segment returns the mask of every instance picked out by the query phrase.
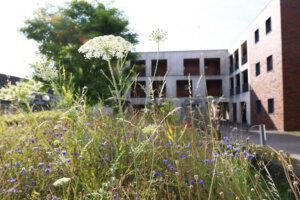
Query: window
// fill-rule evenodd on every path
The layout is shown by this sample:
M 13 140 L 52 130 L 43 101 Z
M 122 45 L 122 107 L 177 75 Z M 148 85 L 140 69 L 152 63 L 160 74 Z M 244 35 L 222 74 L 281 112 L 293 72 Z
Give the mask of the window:
M 260 63 L 257 63 L 256 66 L 256 76 L 259 76 L 260 74 Z
M 268 99 L 268 113 L 270 114 L 274 113 L 274 99 Z
M 266 34 L 267 34 L 272 31 L 271 16 L 270 18 L 266 20 Z
M 259 42 L 259 30 L 258 28 L 255 32 L 255 43 Z
M 273 69 L 273 60 L 272 55 L 268 57 L 267 58 L 267 71 L 269 71 Z
M 256 102 L 256 113 L 259 114 L 261 113 L 261 106 L 262 108 L 261 102 L 262 101 L 258 100 Z

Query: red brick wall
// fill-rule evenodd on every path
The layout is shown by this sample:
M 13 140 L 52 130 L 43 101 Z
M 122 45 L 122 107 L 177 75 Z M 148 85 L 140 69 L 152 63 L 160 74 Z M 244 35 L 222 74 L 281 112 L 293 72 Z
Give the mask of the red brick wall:
M 300 130 L 300 0 L 281 0 L 281 9 L 282 39 L 282 45 L 283 67 L 283 78 L 284 108 L 284 129 L 288 131 L 296 130 Z
M 265 124 L 267 129 L 272 129 L 283 130 L 284 128 L 283 90 L 282 65 L 281 36 L 281 31 L 280 0 L 273 0 L 268 5 L 252 24 L 249 30 L 249 34 L 247 43 L 249 52 L 250 74 L 249 73 L 250 82 L 251 120 L 251 125 Z M 273 56 L 273 70 L 267 72 L 267 67 L 266 58 L 271 55 Z M 270 16 L 272 20 L 272 30 L 270 33 L 266 34 L 265 22 Z M 274 99 L 274 114 L 268 114 L 268 99 L 272 98 Z M 256 113 L 256 100 L 260 100 L 262 105 L 261 111 L 260 115 Z M 255 43 L 254 38 L 254 33 L 258 28 L 260 39 L 258 43 Z M 255 64 L 260 62 L 260 75 L 256 76 Z

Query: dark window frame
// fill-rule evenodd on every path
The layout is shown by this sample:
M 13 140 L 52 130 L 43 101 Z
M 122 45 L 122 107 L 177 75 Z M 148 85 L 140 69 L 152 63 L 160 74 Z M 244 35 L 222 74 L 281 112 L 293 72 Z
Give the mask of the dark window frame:
M 256 77 L 260 75 L 261 73 L 261 69 L 260 71 L 261 65 L 260 67 L 260 62 L 258 62 L 257 64 L 256 62 L 255 68 L 256 72 L 254 73 L 256 73 Z
M 258 43 L 260 40 L 259 33 L 259 29 L 257 29 L 254 33 L 255 39 L 255 43 Z
M 274 106 L 274 98 L 270 98 L 272 99 L 268 99 L 268 113 L 270 114 L 274 114 L 274 109 L 275 111 Z
M 266 21 L 266 34 L 270 33 L 271 31 L 272 33 L 272 21 L 270 16 Z
M 267 72 L 274 70 L 273 69 L 273 56 L 271 55 L 267 57 Z
M 262 107 L 261 100 L 257 100 L 256 103 L 256 114 L 260 114 L 262 110 Z

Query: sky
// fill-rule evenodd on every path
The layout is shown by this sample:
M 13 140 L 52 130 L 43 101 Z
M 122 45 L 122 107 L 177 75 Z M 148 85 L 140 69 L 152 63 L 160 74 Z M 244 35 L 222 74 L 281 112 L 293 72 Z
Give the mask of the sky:
M 97 0 L 110 7 L 115 7 L 122 11 L 124 16 L 129 20 L 130 25 L 130 29 L 138 34 L 139 44 L 134 47 L 134 51 L 156 51 L 157 45 L 149 40 L 149 36 L 154 29 L 159 28 L 167 31 L 167 40 L 161 44 L 161 51 L 189 50 L 212 49 L 228 49 L 266 5 L 270 0 Z M 32 18 L 34 11 L 40 7 L 44 7 L 48 3 L 58 6 L 64 5 L 67 0 L 11 0 L 0 2 L 0 21 L 1 27 L 0 36 L 1 40 L 0 57 L 0 73 L 22 77 L 30 77 L 32 73 L 31 64 L 37 61 L 38 44 L 34 40 L 29 40 L 18 31 L 24 24 L 26 18 Z

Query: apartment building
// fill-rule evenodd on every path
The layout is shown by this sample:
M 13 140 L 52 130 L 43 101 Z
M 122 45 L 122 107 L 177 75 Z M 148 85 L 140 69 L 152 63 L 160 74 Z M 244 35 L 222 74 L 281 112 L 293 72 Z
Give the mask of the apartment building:
M 192 95 L 195 99 L 207 96 L 212 96 L 217 99 L 222 96 L 222 108 L 224 116 L 228 115 L 229 121 L 251 125 L 265 124 L 267 129 L 286 130 L 284 131 L 300 130 L 300 0 L 271 0 L 268 4 L 228 50 L 161 52 L 159 57 L 158 68 L 153 88 L 159 88 L 162 79 L 165 74 L 166 85 L 164 93 L 166 97 L 182 100 L 188 97 L 188 74 L 190 74 L 192 87 Z M 146 103 L 145 95 L 142 88 L 149 88 L 149 81 L 153 76 L 153 70 L 156 58 L 156 52 L 145 52 L 140 54 L 140 60 L 136 62 L 145 66 L 145 71 L 140 73 L 137 81 L 141 87 L 137 87 L 131 92 L 131 104 L 140 106 Z

